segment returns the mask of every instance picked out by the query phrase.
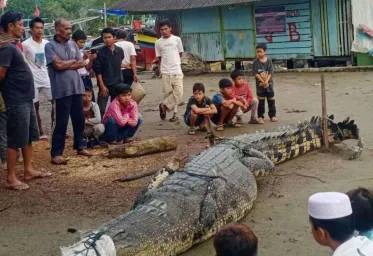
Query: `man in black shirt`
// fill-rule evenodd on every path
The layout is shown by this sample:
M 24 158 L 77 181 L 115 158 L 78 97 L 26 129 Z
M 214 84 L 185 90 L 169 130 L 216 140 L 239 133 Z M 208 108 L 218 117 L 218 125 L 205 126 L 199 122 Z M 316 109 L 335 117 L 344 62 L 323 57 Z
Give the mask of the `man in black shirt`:
M 16 190 L 23 190 L 28 188 L 28 185 L 17 179 L 15 172 L 15 168 L 18 148 L 21 148 L 24 160 L 24 180 L 30 180 L 36 178 L 42 178 L 50 176 L 52 174 L 35 171 L 32 166 L 32 142 L 39 140 L 39 134 L 33 102 L 35 94 L 34 89 L 34 81 L 32 73 L 21 52 L 15 42 L 6 44 L 0 48 L 0 80 L 2 88 L 2 93 L 7 110 L 7 168 L 8 172 L 6 186 L 8 188 Z M 20 38 L 24 32 L 22 17 L 19 12 L 9 11 L 2 15 L 1 20 L 1 26 L 5 34 L 12 38 Z
M 100 108 L 101 116 L 104 116 L 109 96 L 111 97 L 111 101 L 115 100 L 116 94 L 115 89 L 116 85 L 123 83 L 123 78 L 121 68 L 121 64 L 124 58 L 124 53 L 122 49 L 114 44 L 114 39 L 115 33 L 112 28 L 104 28 L 102 31 L 102 37 L 106 46 L 102 48 L 97 52 L 97 57 L 94 61 L 93 68 L 97 78 L 97 82 L 99 87 L 99 94 L 97 102 Z

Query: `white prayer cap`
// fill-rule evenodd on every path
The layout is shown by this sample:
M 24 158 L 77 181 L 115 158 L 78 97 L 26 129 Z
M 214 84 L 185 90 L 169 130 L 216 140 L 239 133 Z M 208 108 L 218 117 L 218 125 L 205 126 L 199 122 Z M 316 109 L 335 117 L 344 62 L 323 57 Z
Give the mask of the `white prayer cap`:
M 348 216 L 352 214 L 352 210 L 351 203 L 349 197 L 345 194 L 337 192 L 323 192 L 321 193 L 317 193 L 311 196 L 308 201 L 308 212 L 310 216 L 316 219 L 325 220 L 335 219 L 344 217 Z

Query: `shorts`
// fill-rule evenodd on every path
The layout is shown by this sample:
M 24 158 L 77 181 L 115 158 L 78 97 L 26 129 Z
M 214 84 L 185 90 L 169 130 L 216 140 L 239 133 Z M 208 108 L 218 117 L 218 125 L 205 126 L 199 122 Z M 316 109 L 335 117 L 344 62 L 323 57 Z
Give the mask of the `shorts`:
M 35 103 L 39 102 L 40 98 L 40 94 L 41 95 L 48 101 L 52 101 L 51 87 L 39 87 L 39 88 L 35 88 L 35 97 L 33 101 L 33 103 Z
M 215 124 L 216 125 L 217 125 L 220 119 L 221 113 L 221 107 L 217 106 L 216 105 L 217 111 L 218 112 L 211 117 L 211 122 Z M 226 116 L 225 120 L 223 120 L 223 124 L 227 124 L 228 116 L 227 114 L 227 118 Z
M 35 141 L 39 141 L 39 133 L 37 121 L 33 102 L 30 100 L 29 102 L 17 104 L 18 105 L 7 105 L 7 148 L 26 148 L 27 145 Z
M 195 126 L 199 126 L 204 122 L 205 116 L 203 115 L 198 115 L 197 120 L 196 118 Z M 184 116 L 184 121 L 187 126 L 191 126 L 190 119 L 191 113 L 188 113 L 188 114 Z

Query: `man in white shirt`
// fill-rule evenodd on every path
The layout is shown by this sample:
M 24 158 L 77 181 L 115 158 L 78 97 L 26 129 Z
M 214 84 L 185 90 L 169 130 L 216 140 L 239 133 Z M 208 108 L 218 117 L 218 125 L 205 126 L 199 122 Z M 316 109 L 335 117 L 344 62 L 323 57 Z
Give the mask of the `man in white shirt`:
M 308 206 L 309 220 L 312 228 L 312 232 L 315 239 L 320 245 L 329 247 L 334 251 L 333 256 L 368 256 L 373 255 L 373 242 L 368 239 L 368 238 L 360 236 L 354 237 L 354 222 L 352 216 L 352 209 L 350 200 L 348 196 L 342 193 L 332 192 L 325 192 L 323 193 L 317 193 L 311 196 L 308 201 Z
M 115 44 L 119 47 L 123 49 L 124 53 L 124 58 L 121 65 L 123 77 L 123 82 L 128 85 L 131 86 L 134 81 L 137 82 L 138 78 L 137 76 L 136 57 L 137 56 L 134 44 L 131 42 L 127 41 L 128 33 L 124 30 L 118 30 L 116 33 L 116 39 L 119 40 Z
M 182 98 L 183 92 L 183 75 L 181 67 L 181 59 L 183 51 L 183 47 L 181 39 L 178 37 L 171 34 L 172 30 L 170 21 L 166 19 L 159 22 L 159 24 L 162 37 L 156 41 L 155 45 L 156 55 L 160 64 L 160 73 L 162 77 L 163 85 L 164 101 L 159 105 L 160 117 L 164 121 L 166 117 L 166 111 L 174 111 L 173 116 L 169 121 L 174 122 L 178 120 L 177 113 L 177 107 Z
M 33 36 L 26 40 L 22 43 L 24 55 L 33 75 L 35 87 L 35 95 L 34 102 L 39 130 L 40 136 L 40 140 L 48 140 L 48 136 L 44 132 L 39 112 L 39 96 L 42 95 L 46 99 L 52 103 L 51 120 L 52 118 L 52 125 L 54 121 L 54 111 L 51 92 L 50 83 L 48 72 L 46 65 L 45 52 L 45 45 L 49 42 L 43 39 L 44 22 L 41 18 L 37 17 L 30 21 L 30 31 Z

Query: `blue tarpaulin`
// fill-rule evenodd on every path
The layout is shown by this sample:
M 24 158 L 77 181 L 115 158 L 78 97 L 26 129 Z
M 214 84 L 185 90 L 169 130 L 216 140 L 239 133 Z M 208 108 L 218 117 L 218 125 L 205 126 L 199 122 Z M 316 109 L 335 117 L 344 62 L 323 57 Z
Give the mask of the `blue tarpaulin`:
M 129 13 L 121 10 L 111 10 L 107 9 L 106 12 L 107 15 L 109 15 L 124 16 L 128 14 Z M 104 13 L 104 9 L 96 9 L 96 12 L 99 13 Z

